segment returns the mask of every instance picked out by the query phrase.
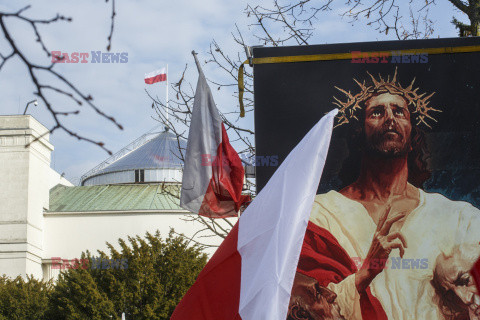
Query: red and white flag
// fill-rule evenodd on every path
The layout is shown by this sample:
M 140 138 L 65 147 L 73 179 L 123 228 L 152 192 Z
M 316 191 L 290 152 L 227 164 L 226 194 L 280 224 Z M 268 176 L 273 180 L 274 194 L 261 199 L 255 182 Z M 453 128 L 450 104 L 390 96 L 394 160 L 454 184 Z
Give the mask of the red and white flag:
M 199 74 L 197 86 L 195 94 L 184 165 L 180 206 L 192 212 L 205 216 L 214 218 L 235 217 L 243 203 L 251 200 L 249 196 L 241 195 L 244 179 L 244 169 L 237 153 L 230 144 L 227 133 L 221 119 L 205 77 L 197 59 L 194 54 Z
M 199 320 L 224 319 L 273 320 L 286 319 L 290 295 L 306 229 L 317 189 L 326 159 L 332 132 L 334 118 L 338 111 L 335 109 L 322 118 L 310 131 L 286 158 L 266 185 L 244 212 L 237 223 L 204 268 L 193 285 L 176 308 L 171 319 L 176 320 L 194 319 Z
M 159 82 L 166 81 L 167 79 L 167 75 L 166 70 L 167 69 L 164 68 L 145 74 L 145 83 L 148 84 L 153 84 Z

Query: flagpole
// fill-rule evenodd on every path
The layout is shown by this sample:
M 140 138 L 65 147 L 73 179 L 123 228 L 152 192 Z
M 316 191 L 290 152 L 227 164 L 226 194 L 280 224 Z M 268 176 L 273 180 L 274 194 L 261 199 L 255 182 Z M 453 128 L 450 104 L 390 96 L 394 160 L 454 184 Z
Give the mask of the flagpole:
M 168 92 L 169 82 L 168 69 L 168 65 L 167 63 L 166 70 L 166 111 L 166 119 L 168 124 L 168 111 L 169 99 Z

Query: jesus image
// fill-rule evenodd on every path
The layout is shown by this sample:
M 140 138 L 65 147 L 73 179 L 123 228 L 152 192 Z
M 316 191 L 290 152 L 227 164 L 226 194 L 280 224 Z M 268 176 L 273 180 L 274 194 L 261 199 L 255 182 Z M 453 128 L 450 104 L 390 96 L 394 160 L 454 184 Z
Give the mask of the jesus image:
M 288 319 L 447 319 L 439 301 L 443 298 L 438 296 L 452 294 L 448 290 L 460 290 L 452 286 L 441 291 L 433 286 L 434 270 L 452 270 L 457 251 L 467 250 L 473 246 L 479 246 L 480 236 L 480 211 L 467 202 L 453 201 L 440 194 L 425 192 L 421 186 L 430 176 L 425 160 L 426 145 L 423 133 L 436 123 L 435 116 L 442 111 L 429 105 L 432 94 L 420 93 L 413 80 L 408 86 L 403 86 L 398 82 L 396 69 L 392 77 L 369 75 L 364 82 L 355 81 L 359 87 L 356 93 L 337 88 L 345 95 L 346 99 L 335 98 L 335 103 L 339 108 L 338 125 L 351 126 L 350 154 L 358 154 L 359 172 L 345 188 L 316 196 L 313 206 L 297 270 L 297 276 L 294 285 L 290 302 Z M 461 262 L 462 268 L 469 270 L 475 261 Z M 313 295 L 308 299 L 302 296 L 302 292 Z M 312 308 L 311 303 L 316 303 L 322 307 Z M 449 260 L 437 257 L 454 257 Z

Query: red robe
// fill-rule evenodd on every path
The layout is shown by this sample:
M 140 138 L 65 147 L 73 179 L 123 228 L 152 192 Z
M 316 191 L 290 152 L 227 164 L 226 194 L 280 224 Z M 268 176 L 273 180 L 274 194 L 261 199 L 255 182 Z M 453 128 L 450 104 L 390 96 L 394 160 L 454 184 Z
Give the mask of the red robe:
M 353 261 L 331 233 L 325 229 L 318 226 L 309 221 L 307 228 L 297 269 L 297 271 L 303 274 L 316 279 L 320 285 L 326 287 L 330 283 L 338 283 L 358 270 Z M 365 292 L 360 294 L 360 303 L 362 318 L 367 320 L 379 320 L 388 319 L 384 310 L 377 298 L 372 295 L 369 287 Z
M 480 292 L 480 259 L 479 259 L 472 268 L 471 273 L 472 274 L 475 281 L 475 282 L 478 292 Z

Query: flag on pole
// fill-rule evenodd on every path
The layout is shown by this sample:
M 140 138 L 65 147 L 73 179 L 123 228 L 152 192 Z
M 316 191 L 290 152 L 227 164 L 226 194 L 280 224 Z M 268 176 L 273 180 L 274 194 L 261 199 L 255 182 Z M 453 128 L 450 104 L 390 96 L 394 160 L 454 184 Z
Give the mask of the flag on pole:
M 167 79 L 167 75 L 166 70 L 167 69 L 164 68 L 145 74 L 145 83 L 148 84 L 153 84 L 159 82 L 166 81 Z
M 200 65 L 194 53 L 195 61 L 197 65 L 199 76 L 195 94 L 184 165 L 180 206 L 192 212 L 205 216 L 215 218 L 233 217 L 237 215 L 241 205 L 250 200 L 249 196 L 241 195 L 244 178 L 244 169 L 237 153 L 230 144 L 227 133 Z
M 204 268 L 193 285 L 176 308 L 171 319 L 176 320 L 192 319 L 201 320 L 214 319 L 273 320 L 286 319 L 291 291 L 303 241 L 314 199 L 326 159 L 331 137 L 334 117 L 339 112 L 335 109 L 322 118 L 309 132 L 287 157 L 266 185 L 244 212 L 237 223 Z

